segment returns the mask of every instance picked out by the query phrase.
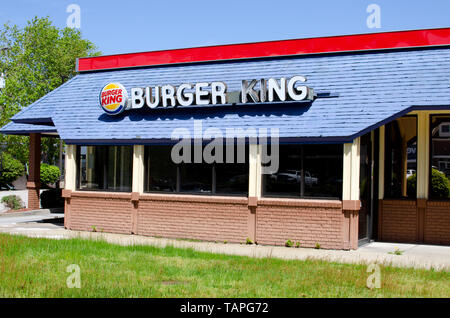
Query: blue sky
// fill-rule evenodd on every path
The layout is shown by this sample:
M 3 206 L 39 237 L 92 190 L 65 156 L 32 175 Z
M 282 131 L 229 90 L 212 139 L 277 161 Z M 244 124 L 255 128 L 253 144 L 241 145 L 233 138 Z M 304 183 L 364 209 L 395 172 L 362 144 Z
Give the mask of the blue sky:
M 34 16 L 48 16 L 59 27 L 64 27 L 69 14 L 65 11 L 69 4 L 78 4 L 81 10 L 81 30 L 84 37 L 95 43 L 103 54 L 110 54 L 180 48 L 211 45 L 311 37 L 431 28 L 450 27 L 450 0 L 371 0 L 306 0 L 289 1 L 277 0 L 220 0 L 160 1 L 148 0 L 109 1 L 97 0 L 17 0 L 11 1 L 1 0 L 0 21 L 1 26 L 7 21 L 22 26 Z M 368 28 L 365 21 L 369 15 L 366 11 L 367 6 L 373 3 L 381 7 L 381 28 Z

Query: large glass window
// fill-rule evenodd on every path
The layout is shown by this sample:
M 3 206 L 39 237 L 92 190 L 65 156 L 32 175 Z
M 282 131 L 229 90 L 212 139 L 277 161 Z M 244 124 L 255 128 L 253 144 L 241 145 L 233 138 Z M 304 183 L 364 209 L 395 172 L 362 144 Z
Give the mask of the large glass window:
M 130 146 L 82 146 L 77 149 L 78 159 L 78 188 L 81 190 L 98 190 L 117 191 L 130 192 L 132 181 L 132 154 L 133 148 Z
M 248 191 L 248 147 L 242 147 L 245 151 L 245 155 L 238 158 L 244 158 L 244 162 L 238 162 L 237 154 L 240 147 L 233 146 L 229 147 L 223 146 L 223 158 L 213 163 L 206 163 L 203 159 L 201 163 L 194 163 L 194 148 L 191 149 L 191 156 L 189 162 L 183 162 L 179 164 L 175 164 L 171 157 L 172 146 L 162 146 L 157 145 L 145 147 L 145 192 L 170 192 L 200 194 L 241 195 L 247 195 Z
M 390 198 L 404 198 L 408 197 L 412 198 L 416 198 L 416 187 L 417 151 L 417 118 L 414 116 L 404 116 L 386 125 L 385 132 L 385 197 Z
M 342 192 L 343 147 L 340 143 L 335 145 L 280 145 L 279 150 L 279 168 L 277 172 L 269 175 L 264 175 L 264 196 L 282 196 L 297 197 L 320 198 L 341 198 Z
M 431 161 L 430 159 L 431 168 L 429 196 L 433 199 L 450 199 L 450 116 L 431 116 L 430 134 L 431 138 L 430 151 L 431 149 Z

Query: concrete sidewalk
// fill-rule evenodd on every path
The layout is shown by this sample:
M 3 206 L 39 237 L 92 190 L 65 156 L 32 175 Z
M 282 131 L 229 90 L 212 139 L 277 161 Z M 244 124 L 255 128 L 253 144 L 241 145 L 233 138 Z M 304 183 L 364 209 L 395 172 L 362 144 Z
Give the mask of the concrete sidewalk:
M 381 243 L 370 243 L 354 251 L 343 251 L 303 248 L 292 248 L 268 246 L 205 242 L 194 242 L 186 240 L 169 239 L 130 235 L 93 232 L 73 231 L 64 229 L 62 223 L 46 223 L 24 220 L 23 222 L 5 223 L 0 223 L 0 232 L 42 238 L 63 239 L 77 238 L 108 241 L 107 242 L 126 246 L 131 245 L 147 245 L 159 247 L 171 246 L 179 248 L 191 248 L 197 251 L 224 254 L 257 257 L 271 257 L 283 259 L 289 259 L 304 260 L 308 259 L 329 261 L 341 263 L 362 264 L 379 263 L 377 264 L 399 267 L 407 267 L 450 271 L 450 246 L 440 246 L 405 244 Z M 390 254 L 396 249 L 402 250 L 402 255 Z

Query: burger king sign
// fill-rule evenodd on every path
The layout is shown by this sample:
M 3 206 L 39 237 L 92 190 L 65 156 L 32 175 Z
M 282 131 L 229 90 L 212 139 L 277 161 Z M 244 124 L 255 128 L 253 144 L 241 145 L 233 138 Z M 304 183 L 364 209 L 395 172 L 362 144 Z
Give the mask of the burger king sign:
M 115 115 L 119 114 L 130 107 L 127 90 L 119 83 L 109 83 L 103 87 L 100 93 L 99 100 L 101 108 L 109 115 Z

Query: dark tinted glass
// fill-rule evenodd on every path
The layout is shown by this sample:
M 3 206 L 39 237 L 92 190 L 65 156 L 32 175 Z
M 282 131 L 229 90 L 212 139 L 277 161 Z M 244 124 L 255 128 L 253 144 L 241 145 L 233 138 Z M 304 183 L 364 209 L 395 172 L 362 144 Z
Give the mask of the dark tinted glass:
M 415 187 L 417 160 L 417 119 L 413 116 L 402 117 L 386 125 L 385 132 L 385 197 L 390 198 L 404 198 L 408 197 L 412 198 L 416 198 L 416 185 Z
M 342 145 L 280 145 L 279 150 L 279 167 L 278 172 L 264 176 L 264 194 L 271 196 L 286 196 L 299 197 L 322 198 L 340 198 L 342 194 L 342 182 L 343 150 Z
M 171 147 L 167 146 L 153 146 L 149 147 L 145 147 L 145 191 L 176 192 L 177 176 L 177 166 L 172 162 L 171 155 Z
M 132 146 L 83 146 L 78 148 L 78 171 L 79 189 L 84 190 L 101 190 L 131 192 L 132 180 Z
M 431 154 L 431 173 L 429 194 L 430 192 L 430 198 L 437 199 L 450 199 L 450 116 L 432 116 L 430 128 L 431 142 L 430 148 Z

